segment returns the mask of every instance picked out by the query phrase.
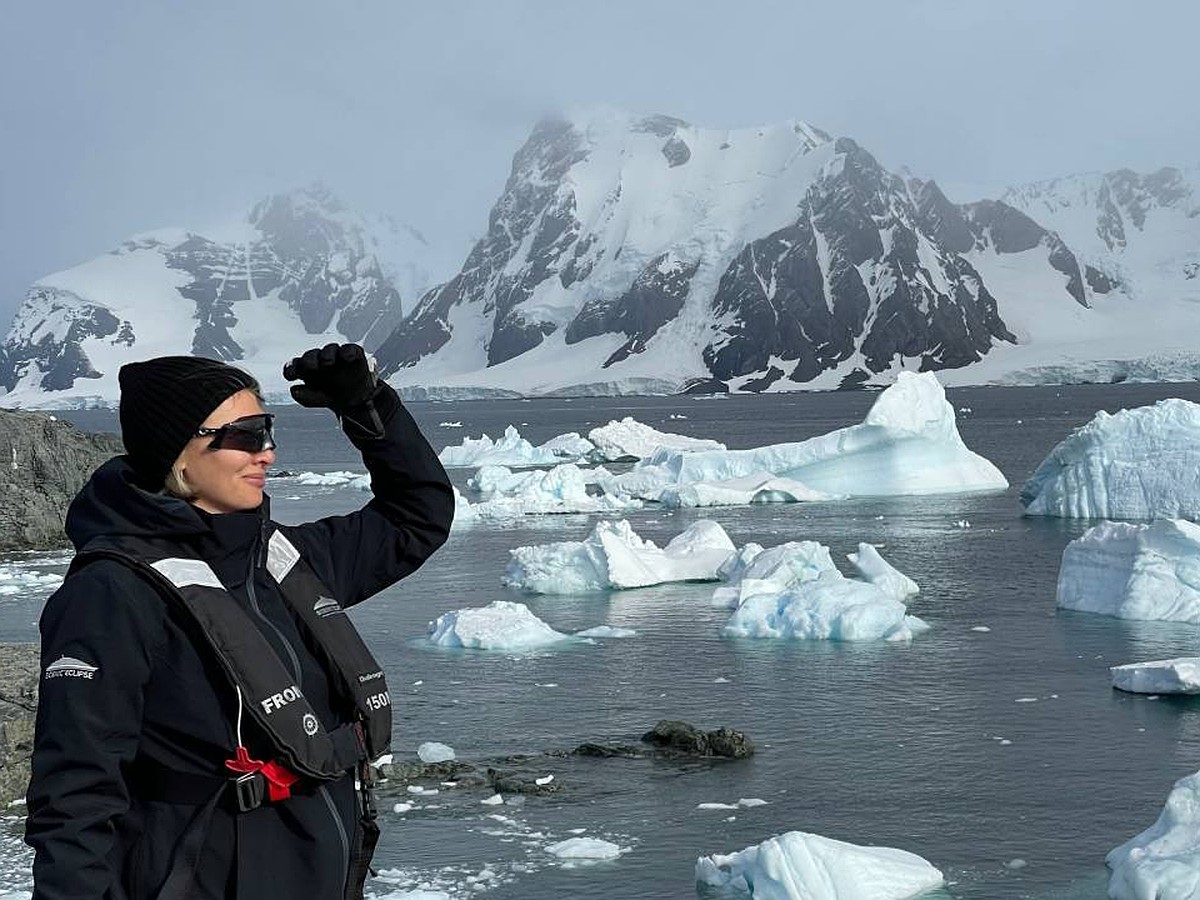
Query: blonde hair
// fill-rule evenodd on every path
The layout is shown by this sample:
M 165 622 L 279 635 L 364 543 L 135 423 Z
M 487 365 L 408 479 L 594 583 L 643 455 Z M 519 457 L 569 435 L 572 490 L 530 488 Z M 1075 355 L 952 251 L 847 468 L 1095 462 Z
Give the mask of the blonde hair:
M 189 502 L 197 496 L 195 491 L 186 479 L 185 472 L 181 459 L 177 459 L 173 464 L 165 479 L 163 490 L 167 495 L 179 498 Z

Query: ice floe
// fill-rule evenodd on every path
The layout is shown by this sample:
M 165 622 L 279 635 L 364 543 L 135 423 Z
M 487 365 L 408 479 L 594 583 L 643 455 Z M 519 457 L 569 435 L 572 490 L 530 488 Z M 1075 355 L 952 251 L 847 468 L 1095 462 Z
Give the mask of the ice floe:
M 1183 900 L 1200 896 L 1200 772 L 1176 781 L 1157 821 L 1147 829 L 1107 854 L 1106 862 L 1112 871 L 1107 894 L 1114 900 Z
M 1179 658 L 1121 665 L 1109 668 L 1113 687 L 1127 692 L 1149 694 L 1200 694 L 1200 656 Z
M 1059 607 L 1130 619 L 1180 621 L 1200 624 L 1200 526 L 1181 519 L 1162 519 L 1149 524 L 1102 522 L 1068 544 L 1064 551 L 1057 584 L 1057 602 Z
M 1102 411 L 1055 447 L 1025 483 L 1019 495 L 1028 515 L 1121 519 L 1194 517 L 1200 514 L 1200 404 L 1174 398 L 1112 414 Z
M 943 885 L 943 874 L 920 856 L 894 848 L 860 846 L 800 831 L 792 831 L 729 855 L 716 854 L 698 858 L 695 871 L 696 882 L 704 885 L 734 891 L 763 900 L 906 900 Z
M 802 502 L 841 499 L 841 495 L 830 494 L 815 490 L 798 481 L 762 472 L 742 477 L 713 482 L 702 481 L 663 487 L 654 491 L 655 499 L 667 508 L 712 507 L 774 502 Z
M 45 597 L 54 592 L 63 583 L 63 575 L 49 572 L 40 572 L 31 567 L 31 563 L 17 562 L 0 564 L 0 597 L 20 596 L 25 597 Z
M 566 862 L 579 863 L 592 863 L 615 859 L 630 849 L 600 838 L 574 837 L 546 846 L 546 852 Z
M 707 520 L 696 521 L 661 549 L 650 541 L 641 539 L 626 520 L 597 522 L 587 539 L 514 548 L 503 580 L 505 584 L 525 591 L 550 594 L 562 594 L 642 587 L 669 582 L 716 580 L 722 564 L 736 552 L 736 548 L 718 523 Z

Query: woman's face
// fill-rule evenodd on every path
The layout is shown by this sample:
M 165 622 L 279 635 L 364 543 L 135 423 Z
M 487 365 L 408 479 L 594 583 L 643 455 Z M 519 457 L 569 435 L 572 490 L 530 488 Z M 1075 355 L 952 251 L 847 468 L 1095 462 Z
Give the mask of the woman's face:
M 267 469 L 275 460 L 274 449 L 265 449 L 255 452 L 224 448 L 213 450 L 209 446 L 215 439 L 209 435 L 191 438 L 179 459 L 186 481 L 195 493 L 192 503 L 208 512 L 217 514 L 254 509 L 262 503 Z M 261 415 L 264 411 L 258 398 L 251 390 L 243 390 L 230 396 L 206 418 L 201 427 L 219 428 L 245 416 Z

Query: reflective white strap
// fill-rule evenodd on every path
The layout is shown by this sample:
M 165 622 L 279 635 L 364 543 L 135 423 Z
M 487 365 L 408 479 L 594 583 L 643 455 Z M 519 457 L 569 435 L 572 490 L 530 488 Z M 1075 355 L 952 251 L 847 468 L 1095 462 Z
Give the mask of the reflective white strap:
M 278 530 L 272 533 L 268 543 L 267 568 L 277 582 L 282 582 L 301 557 L 295 546 Z
M 181 558 L 166 558 L 150 564 L 155 569 L 164 576 L 178 588 L 194 585 L 218 588 L 223 588 L 222 584 L 208 564 L 201 560 Z

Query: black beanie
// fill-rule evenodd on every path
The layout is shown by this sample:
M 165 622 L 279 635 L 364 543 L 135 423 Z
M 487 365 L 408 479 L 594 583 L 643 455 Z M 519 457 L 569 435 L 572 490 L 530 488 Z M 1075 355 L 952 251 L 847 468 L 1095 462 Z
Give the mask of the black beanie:
M 215 360 L 189 356 L 168 356 L 123 365 L 119 371 L 118 378 L 121 391 L 119 413 L 122 437 L 128 458 L 141 483 L 153 490 L 161 489 L 175 461 L 209 414 L 229 397 L 243 389 L 258 390 L 258 384 L 252 376 L 237 368 Z

